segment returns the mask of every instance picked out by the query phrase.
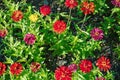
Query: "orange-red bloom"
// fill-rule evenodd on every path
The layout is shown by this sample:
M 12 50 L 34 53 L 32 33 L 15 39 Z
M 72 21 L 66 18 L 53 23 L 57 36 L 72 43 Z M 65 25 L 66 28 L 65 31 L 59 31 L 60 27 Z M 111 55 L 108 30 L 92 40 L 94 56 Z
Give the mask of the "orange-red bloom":
M 111 67 L 110 60 L 103 56 L 99 58 L 96 63 L 96 67 L 97 65 L 98 67 L 101 71 L 106 71 L 110 69 Z
M 23 17 L 23 13 L 19 10 L 15 10 L 17 11 L 14 11 L 11 17 L 13 21 L 17 22 L 21 20 Z
M 79 64 L 79 66 L 82 71 L 82 72 L 87 73 L 91 71 L 92 69 L 92 62 L 89 60 L 85 59 L 80 61 L 82 62 Z
M 16 62 L 14 63 L 10 66 L 10 72 L 14 75 L 19 75 L 23 70 L 23 68 L 21 64 Z
M 41 67 L 39 63 L 37 62 L 32 62 L 30 66 L 32 72 L 37 72 L 40 68 Z
M 93 2 L 88 3 L 87 1 L 83 2 L 82 1 L 81 8 L 82 12 L 86 15 L 93 13 L 94 11 L 95 6 Z
M 44 5 L 40 7 L 40 13 L 44 16 L 49 15 L 51 12 L 51 7 L 47 5 Z
M 59 34 L 63 33 L 66 29 L 66 23 L 65 22 L 61 20 L 57 20 L 53 25 L 53 31 Z
M 8 31 L 6 30 L 8 29 L 3 29 L 1 30 L 0 31 L 0 37 L 2 37 L 2 38 L 6 36 Z
M 63 66 L 60 67 L 55 70 L 55 80 L 72 80 L 72 72 L 67 68 L 69 67 Z
M 0 62 L 0 76 L 4 73 L 6 69 L 6 65 L 4 63 Z
M 66 7 L 68 7 L 72 9 L 73 8 L 77 6 L 78 4 L 79 3 L 75 0 L 66 0 L 65 3 Z

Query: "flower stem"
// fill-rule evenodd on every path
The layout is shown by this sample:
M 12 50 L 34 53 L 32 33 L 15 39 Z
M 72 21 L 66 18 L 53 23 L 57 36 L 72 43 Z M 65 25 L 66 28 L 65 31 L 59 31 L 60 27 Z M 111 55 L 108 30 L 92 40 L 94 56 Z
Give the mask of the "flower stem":
M 83 29 L 83 26 L 85 22 L 86 18 L 87 15 L 85 15 L 83 19 L 83 23 L 82 24 L 81 29 Z
M 71 13 L 72 9 L 70 9 L 69 14 L 68 20 L 67 23 L 69 26 L 71 22 Z

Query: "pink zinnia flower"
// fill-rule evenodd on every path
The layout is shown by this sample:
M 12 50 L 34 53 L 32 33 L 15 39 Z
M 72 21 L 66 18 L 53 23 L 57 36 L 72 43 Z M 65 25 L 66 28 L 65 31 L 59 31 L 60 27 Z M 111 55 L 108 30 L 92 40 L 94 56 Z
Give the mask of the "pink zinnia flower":
M 55 80 L 72 80 L 72 73 L 68 68 L 67 66 L 62 66 L 58 68 L 55 70 Z
M 51 7 L 47 5 L 44 5 L 40 7 L 40 13 L 44 16 L 49 15 L 51 12 Z
M 71 72 L 76 72 L 77 69 L 77 65 L 75 64 L 70 64 L 68 67 L 69 70 L 71 70 Z
M 35 35 L 29 33 L 25 35 L 24 39 L 25 43 L 29 45 L 33 45 L 35 43 L 36 39 Z
M 93 28 L 95 29 L 91 30 L 90 34 L 93 39 L 96 40 L 101 40 L 103 38 L 103 34 L 104 35 L 102 30 L 98 28 Z
M 30 66 L 30 67 L 32 71 L 32 72 L 36 72 L 40 69 L 41 65 L 37 62 L 32 62 Z
M 106 80 L 106 79 L 102 77 L 99 77 L 94 80 Z
M 112 0 L 112 2 L 111 0 L 112 4 L 118 7 L 120 7 L 120 0 Z

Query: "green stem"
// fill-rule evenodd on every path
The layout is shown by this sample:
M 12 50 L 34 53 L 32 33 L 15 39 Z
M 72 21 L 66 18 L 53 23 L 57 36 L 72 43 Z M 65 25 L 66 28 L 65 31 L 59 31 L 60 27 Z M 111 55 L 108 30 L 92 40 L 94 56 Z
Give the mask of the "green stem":
M 68 20 L 67 23 L 69 26 L 71 22 L 71 13 L 72 9 L 70 9 L 69 14 Z
M 81 28 L 83 28 L 84 22 L 85 24 L 86 16 L 88 15 L 85 15 L 83 19 L 83 22 Z

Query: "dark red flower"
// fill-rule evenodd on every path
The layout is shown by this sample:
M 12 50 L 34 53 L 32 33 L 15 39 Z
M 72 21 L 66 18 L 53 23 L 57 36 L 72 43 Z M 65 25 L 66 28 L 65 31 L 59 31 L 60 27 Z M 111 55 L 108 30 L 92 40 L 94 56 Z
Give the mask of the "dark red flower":
M 6 65 L 4 63 L 0 62 L 0 76 L 4 73 L 6 69 Z
M 112 4 L 118 7 L 120 7 L 120 0 L 112 0 L 112 2 L 111 0 Z
M 93 2 L 88 3 L 87 1 L 83 2 L 82 1 L 81 8 L 82 12 L 86 15 L 90 14 L 94 12 L 94 9 L 95 7 Z
M 98 28 L 93 28 L 95 29 L 91 30 L 90 34 L 93 39 L 96 40 L 101 40 L 102 39 L 104 35 L 102 30 Z
M 39 63 L 37 62 L 32 62 L 30 66 L 30 67 L 32 71 L 33 72 L 37 72 L 40 68 L 41 67 Z
M 57 20 L 53 25 L 53 31 L 59 34 L 63 33 L 66 29 L 66 23 L 65 22 L 61 20 Z
M 29 45 L 33 45 L 35 43 L 36 39 L 35 35 L 29 33 L 25 35 L 24 39 L 25 43 Z
M 101 71 L 106 71 L 110 69 L 111 67 L 110 60 L 103 56 L 99 58 L 96 63 L 96 67 L 97 65 L 98 67 Z
M 77 0 L 66 0 L 65 3 L 66 7 L 68 7 L 72 9 L 73 8 L 77 6 L 78 4 Z
M 11 74 L 15 75 L 19 75 L 23 70 L 23 68 L 21 64 L 16 62 L 14 63 L 10 66 L 10 70 Z
M 0 30 L 0 37 L 2 37 L 2 38 L 6 36 L 8 32 L 7 29 L 4 29 Z
M 44 5 L 40 7 L 40 13 L 44 16 L 49 15 L 51 12 L 51 7 L 47 5 Z
M 90 60 L 84 59 L 83 61 L 82 59 L 79 65 L 79 66 L 82 71 L 82 72 L 87 73 L 91 71 L 92 69 L 92 62 Z
M 23 17 L 23 13 L 19 10 L 15 10 L 17 11 L 14 11 L 11 17 L 13 20 L 13 21 L 17 22 L 21 20 Z
M 72 80 L 72 72 L 67 68 L 69 67 L 63 66 L 60 67 L 55 70 L 55 80 Z
M 71 72 L 75 72 L 77 69 L 77 65 L 75 64 L 70 64 L 68 67 L 68 68 Z

